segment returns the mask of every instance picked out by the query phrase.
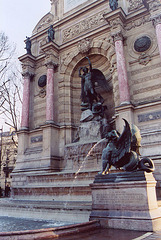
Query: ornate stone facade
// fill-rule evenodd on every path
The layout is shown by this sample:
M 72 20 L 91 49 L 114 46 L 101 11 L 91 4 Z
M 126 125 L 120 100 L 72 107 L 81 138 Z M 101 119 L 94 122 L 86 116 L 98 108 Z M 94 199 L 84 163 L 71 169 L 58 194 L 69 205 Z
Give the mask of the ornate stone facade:
M 31 37 L 32 49 L 33 57 L 26 54 L 19 58 L 23 65 L 24 72 L 29 72 L 35 75 L 33 78 L 28 79 L 25 89 L 27 99 L 24 103 L 24 108 L 28 109 L 28 126 L 19 132 L 19 148 L 17 161 L 13 176 L 13 188 L 15 188 L 16 198 L 18 198 L 17 192 L 22 193 L 22 191 L 17 189 L 16 185 L 19 177 L 22 177 L 22 185 L 26 184 L 22 174 L 22 170 L 24 175 L 41 172 L 48 174 L 54 171 L 58 174 L 71 171 L 74 172 L 79 168 L 86 157 L 86 152 L 94 145 L 90 145 L 100 140 L 100 135 L 90 141 L 88 138 L 82 145 L 73 143 L 76 132 L 80 125 L 81 111 L 81 102 L 80 98 L 81 90 L 81 80 L 79 76 L 79 69 L 84 66 L 88 66 L 88 62 L 86 58 L 88 56 L 94 69 L 99 69 L 103 74 L 109 87 L 108 92 L 103 88 L 96 87 L 98 92 L 104 99 L 104 103 L 107 107 L 105 114 L 106 118 L 120 133 L 123 125 L 122 118 L 126 119 L 131 123 L 136 124 L 144 134 L 143 141 L 143 154 L 151 157 L 159 165 L 161 165 L 161 156 L 158 150 L 160 147 L 159 139 L 155 145 L 151 138 L 158 139 L 157 135 L 152 131 L 157 128 L 161 134 L 161 119 L 154 114 L 152 116 L 148 113 L 158 113 L 161 108 L 161 103 L 160 94 L 161 90 L 160 77 L 161 73 L 160 40 L 160 16 L 158 16 L 161 7 L 159 2 L 148 0 L 149 8 L 149 12 L 144 4 L 140 0 L 136 1 L 129 0 L 123 1 L 118 1 L 119 7 L 115 10 L 111 12 L 108 2 L 103 0 L 97 1 L 96 0 L 84 1 L 68 11 L 64 11 L 64 0 L 59 1 L 53 0 L 51 3 L 51 12 L 44 16 L 39 22 L 35 28 Z M 90 156 L 85 165 L 87 180 L 88 178 L 88 171 L 100 171 L 101 167 L 101 154 L 102 148 L 98 147 L 94 154 Z M 47 42 L 47 31 L 51 24 L 55 31 L 55 39 L 51 42 Z M 146 47 L 138 44 L 135 45 L 136 41 L 145 37 L 149 39 L 150 44 Z M 42 88 L 38 82 L 42 75 L 47 75 L 47 83 Z M 154 174 L 159 178 L 160 171 Z M 151 116 L 149 121 L 145 121 L 147 117 Z M 30 193 L 26 190 L 25 195 Z M 49 191 L 53 192 L 52 187 Z

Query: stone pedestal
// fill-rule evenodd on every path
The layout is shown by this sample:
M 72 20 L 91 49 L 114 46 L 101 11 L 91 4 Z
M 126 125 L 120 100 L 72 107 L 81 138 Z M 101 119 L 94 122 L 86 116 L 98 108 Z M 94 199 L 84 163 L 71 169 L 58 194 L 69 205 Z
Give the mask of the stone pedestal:
M 92 211 L 90 216 L 90 220 L 95 219 L 99 219 L 104 227 L 110 228 L 123 229 L 135 230 L 144 231 L 155 231 L 161 229 L 161 210 L 158 206 L 156 198 L 156 192 L 155 190 L 156 182 L 152 174 L 153 173 L 137 172 L 132 173 L 122 172 L 117 173 L 111 173 L 107 175 L 98 175 L 96 176 L 93 184 L 91 184 L 92 194 Z

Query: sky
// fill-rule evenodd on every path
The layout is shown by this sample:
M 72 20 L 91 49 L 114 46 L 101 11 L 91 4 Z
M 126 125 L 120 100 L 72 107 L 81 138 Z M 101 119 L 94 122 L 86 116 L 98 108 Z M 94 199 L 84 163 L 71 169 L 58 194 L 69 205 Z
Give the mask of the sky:
M 0 0 L 0 31 L 2 31 L 8 36 L 10 44 L 14 43 L 16 46 L 16 58 L 26 53 L 24 40 L 26 39 L 26 36 L 30 37 L 34 28 L 41 18 L 50 11 L 51 7 L 50 0 Z M 0 117 L 0 127 L 1 129 L 3 124 L 3 129 L 8 130 L 8 127 L 3 123 L 5 123 L 5 119 L 1 116 Z
M 26 35 L 30 37 L 32 35 L 32 31 L 40 19 L 46 14 L 50 11 L 51 7 L 50 0 L 0 0 L 0 31 L 4 31 L 7 36 L 8 36 L 11 43 L 15 43 L 17 48 L 17 54 L 20 56 L 26 53 L 24 40 L 26 39 Z

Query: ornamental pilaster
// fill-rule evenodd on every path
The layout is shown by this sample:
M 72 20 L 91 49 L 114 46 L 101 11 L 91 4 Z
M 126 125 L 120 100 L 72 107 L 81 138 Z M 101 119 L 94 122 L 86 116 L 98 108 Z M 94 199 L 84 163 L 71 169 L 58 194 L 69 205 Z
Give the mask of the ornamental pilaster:
M 49 60 L 51 61 L 47 61 L 45 64 L 47 68 L 47 77 L 46 94 L 46 122 L 49 123 L 54 122 L 54 90 L 55 74 L 55 68 L 59 65 L 53 61 Z
M 116 57 L 117 65 L 118 80 L 119 86 L 120 103 L 121 105 L 125 104 L 129 104 L 130 102 L 130 95 L 128 81 L 126 65 L 125 55 L 124 54 L 123 39 L 123 35 L 121 31 L 117 31 L 119 32 L 111 33 L 111 35 L 113 38 L 115 46 Z
M 26 71 L 22 73 L 23 77 L 24 84 L 23 89 L 23 96 L 22 107 L 21 124 L 21 129 L 28 129 L 29 127 L 29 114 L 30 98 L 30 83 L 34 75 L 33 74 L 33 73 Z

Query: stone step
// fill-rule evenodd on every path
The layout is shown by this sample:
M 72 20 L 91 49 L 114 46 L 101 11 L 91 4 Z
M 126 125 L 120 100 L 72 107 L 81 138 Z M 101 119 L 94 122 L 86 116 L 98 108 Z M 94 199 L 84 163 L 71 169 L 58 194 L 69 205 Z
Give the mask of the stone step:
M 82 186 L 77 185 L 75 186 L 68 186 L 62 187 L 58 186 L 54 187 L 53 186 L 39 187 L 34 187 L 36 186 L 31 187 L 29 186 L 25 187 L 21 186 L 16 188 L 17 187 L 12 188 L 11 192 L 14 199 L 19 199 L 24 200 L 22 199 L 31 200 L 46 200 L 50 201 L 54 200 L 59 201 L 91 201 L 91 189 L 89 185 L 80 185 Z
M 30 186 L 40 186 L 45 187 L 50 185 L 51 186 L 57 186 L 59 183 L 59 186 L 63 186 L 80 185 L 88 185 L 93 182 L 94 179 L 98 172 L 98 171 L 94 170 L 96 171 L 90 171 L 76 172 L 78 173 L 73 172 L 69 172 L 43 173 L 31 173 L 26 175 L 21 173 L 14 175 L 13 179 L 12 180 L 12 186 L 14 187 L 21 186 L 25 187 Z
M 3 216 L 7 216 L 14 217 L 38 219 L 47 220 L 65 221 L 69 222 L 78 223 L 84 222 L 89 220 L 89 216 L 91 211 L 91 207 L 92 203 L 89 201 L 37 201 L 33 201 L 6 199 L 1 199 L 0 202 L 0 215 Z

